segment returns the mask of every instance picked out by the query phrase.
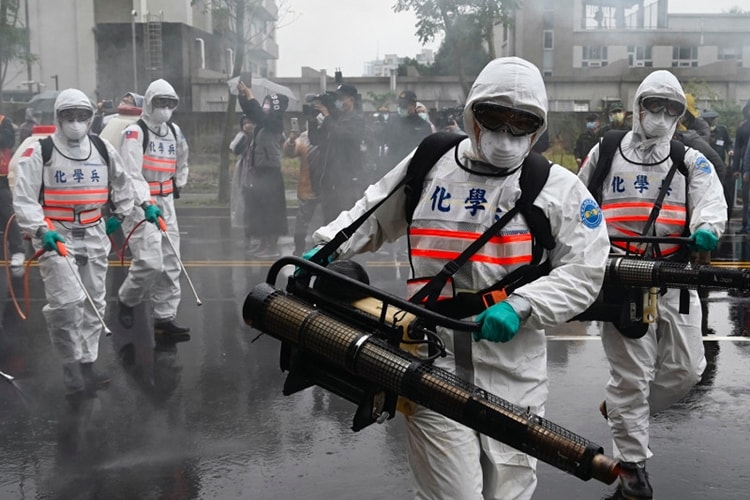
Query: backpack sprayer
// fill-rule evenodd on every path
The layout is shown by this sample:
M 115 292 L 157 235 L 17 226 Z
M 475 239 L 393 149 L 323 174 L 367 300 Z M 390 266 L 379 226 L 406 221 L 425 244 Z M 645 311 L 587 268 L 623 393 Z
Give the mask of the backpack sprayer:
M 282 393 L 288 396 L 315 384 L 358 405 L 351 428 L 356 432 L 375 422 L 381 423 L 394 417 L 397 408 L 407 408 L 409 402 L 419 404 L 584 480 L 595 479 L 610 484 L 618 477 L 618 462 L 603 454 L 603 448 L 570 431 L 459 378 L 450 372 L 434 366 L 430 360 L 442 353 L 443 346 L 434 331 L 436 325 L 467 333 L 478 329 L 477 323 L 451 319 L 327 268 L 297 257 L 284 257 L 273 264 L 269 270 L 266 283 L 257 284 L 247 297 L 243 307 L 243 318 L 247 324 L 282 341 L 280 368 L 288 373 Z M 278 274 L 285 265 L 296 265 L 297 271 L 289 278 L 286 292 L 273 287 Z M 425 345 L 432 354 L 428 359 L 418 357 L 404 349 L 419 344 Z

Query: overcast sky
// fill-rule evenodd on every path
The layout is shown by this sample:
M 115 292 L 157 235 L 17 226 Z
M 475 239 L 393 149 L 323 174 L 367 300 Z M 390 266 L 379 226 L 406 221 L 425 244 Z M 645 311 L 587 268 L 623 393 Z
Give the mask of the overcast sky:
M 340 67 L 345 76 L 361 76 L 366 61 L 374 60 L 388 54 L 413 57 L 426 47 L 437 51 L 438 41 L 422 46 L 414 36 L 416 19 L 412 12 L 394 13 L 392 8 L 396 0 L 276 0 L 281 9 L 277 40 L 279 47 L 279 59 L 277 65 L 277 75 L 283 77 L 298 77 L 302 66 L 309 66 L 316 69 L 326 69 L 331 76 L 336 68 Z M 670 13 L 718 13 L 726 11 L 732 7 L 744 4 L 748 0 L 671 0 L 669 6 Z

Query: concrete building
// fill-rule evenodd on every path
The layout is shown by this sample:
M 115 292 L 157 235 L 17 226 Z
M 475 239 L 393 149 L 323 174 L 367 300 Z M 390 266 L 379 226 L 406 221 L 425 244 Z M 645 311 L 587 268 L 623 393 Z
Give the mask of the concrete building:
M 656 69 L 669 69 L 683 82 L 704 82 L 710 86 L 713 96 L 703 96 L 702 105 L 707 105 L 709 99 L 744 102 L 750 97 L 750 14 L 668 14 L 668 0 L 524 0 L 520 9 L 516 11 L 513 27 L 496 27 L 497 55 L 516 55 L 534 62 L 543 73 L 549 94 L 551 111 L 596 111 L 604 108 L 607 101 L 620 98 L 630 110 L 637 85 L 647 74 Z
M 232 70 L 233 54 L 224 36 L 233 21 L 219 3 L 207 0 L 116 0 L 23 0 L 22 17 L 28 15 L 31 54 L 37 57 L 29 66 L 17 65 L 9 70 L 5 85 L 6 91 L 27 94 L 51 89 L 80 88 L 92 98 L 116 99 L 127 91 L 143 92 L 150 81 L 162 77 L 171 82 L 181 97 L 183 110 L 204 110 L 209 104 L 192 100 L 193 83 L 207 80 L 227 79 Z M 278 47 L 275 41 L 275 26 L 278 10 L 275 0 L 253 0 L 257 5 L 247 14 L 246 31 L 248 41 L 243 69 L 258 77 L 275 78 Z

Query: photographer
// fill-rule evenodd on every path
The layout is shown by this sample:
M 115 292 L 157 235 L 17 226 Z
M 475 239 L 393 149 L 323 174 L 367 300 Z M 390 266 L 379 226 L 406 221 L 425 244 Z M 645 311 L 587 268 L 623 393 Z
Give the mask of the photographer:
M 308 117 L 308 131 L 310 144 L 318 147 L 316 157 L 311 159 L 310 168 L 313 181 L 320 196 L 324 219 L 327 223 L 336 218 L 341 211 L 350 207 L 361 194 L 362 164 L 362 144 L 365 134 L 365 120 L 356 107 L 358 93 L 355 86 L 347 84 L 340 84 L 335 93 L 326 93 L 319 96 L 313 103 L 313 108 L 317 113 L 314 118 Z
M 412 90 L 404 90 L 398 96 L 398 117 L 391 121 L 386 131 L 388 150 L 388 170 L 394 167 L 418 145 L 422 139 L 432 133 L 431 125 L 420 117 L 417 113 L 417 96 Z
M 456 117 L 461 117 L 463 113 L 463 109 L 458 107 L 454 108 L 445 108 L 437 111 L 434 124 L 437 131 L 440 131 L 454 133 L 461 135 L 467 135 L 459 125 Z

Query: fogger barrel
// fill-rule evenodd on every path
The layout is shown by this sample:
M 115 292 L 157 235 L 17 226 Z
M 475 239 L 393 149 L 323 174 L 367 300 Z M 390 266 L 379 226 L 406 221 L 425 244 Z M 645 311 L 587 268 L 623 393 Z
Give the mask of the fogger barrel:
M 616 284 L 641 287 L 692 288 L 705 287 L 713 288 L 746 290 L 750 289 L 750 270 L 734 268 L 724 268 L 707 265 L 693 265 L 689 263 L 660 260 L 651 260 L 621 257 L 609 257 L 605 277 L 605 284 Z
M 592 478 L 610 484 L 616 479 L 619 468 L 616 461 L 604 455 L 601 447 L 553 423 L 457 377 L 449 372 L 431 365 L 388 343 L 375 335 L 354 327 L 314 306 L 263 282 L 254 288 L 244 302 L 243 317 L 247 324 L 297 348 L 325 359 L 355 376 L 360 377 L 428 408 L 584 480 Z

